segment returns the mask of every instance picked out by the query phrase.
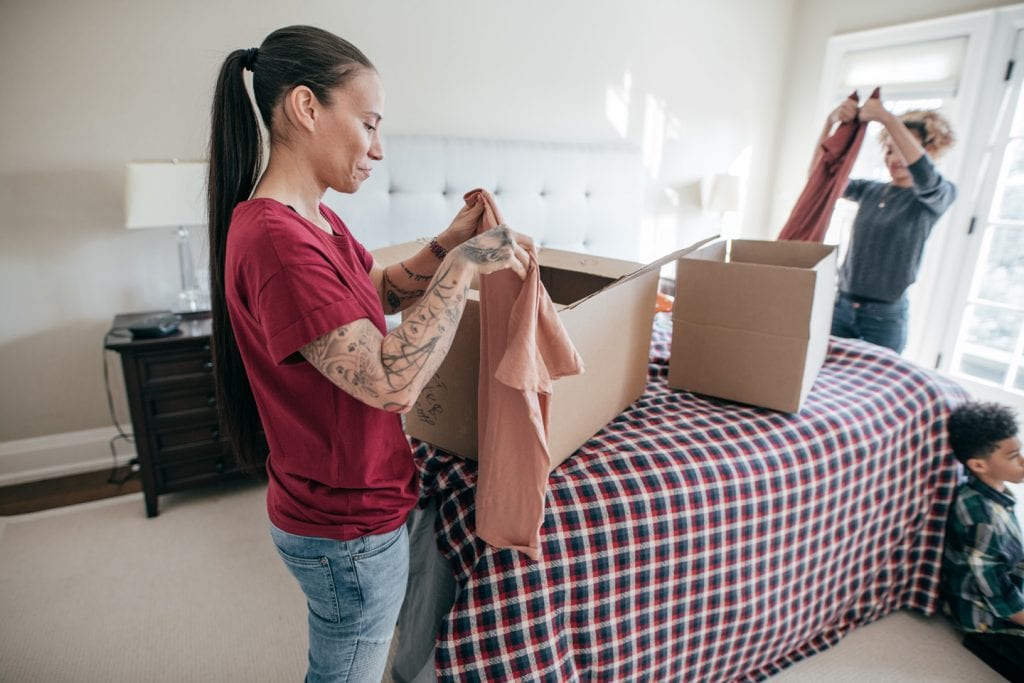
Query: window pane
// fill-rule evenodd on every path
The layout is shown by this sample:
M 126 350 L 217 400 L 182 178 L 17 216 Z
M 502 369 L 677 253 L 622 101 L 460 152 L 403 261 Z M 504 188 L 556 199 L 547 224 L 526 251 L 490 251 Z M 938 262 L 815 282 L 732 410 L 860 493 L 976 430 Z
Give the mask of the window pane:
M 1016 137 L 1024 135 L 1024 106 L 1020 106 L 1024 100 L 1024 88 L 1021 88 L 1018 94 L 1018 99 L 1015 107 L 1014 118 L 1010 133 L 1011 136 Z
M 1016 374 L 1016 378 L 1013 384 L 1013 389 L 1024 392 L 1024 358 L 1020 359 L 1020 360 Z
M 1016 345 L 1017 338 L 1020 333 L 1023 314 L 1019 311 L 1013 311 L 981 305 L 971 305 L 966 316 L 967 326 L 966 341 L 971 344 L 1012 353 Z
M 1009 366 L 1005 363 L 985 358 L 965 354 L 960 361 L 959 372 L 972 377 L 997 384 L 1002 384 Z
M 999 194 L 996 201 L 998 208 L 995 213 L 997 217 L 1006 220 L 1024 220 L 1024 141 L 1018 139 L 1009 143 L 1006 150 L 1006 155 L 1003 166 L 1003 175 L 997 190 Z
M 987 301 L 996 302 L 1018 307 L 1024 307 L 1024 227 L 1006 226 L 991 226 L 987 250 L 979 262 L 978 287 L 977 297 Z

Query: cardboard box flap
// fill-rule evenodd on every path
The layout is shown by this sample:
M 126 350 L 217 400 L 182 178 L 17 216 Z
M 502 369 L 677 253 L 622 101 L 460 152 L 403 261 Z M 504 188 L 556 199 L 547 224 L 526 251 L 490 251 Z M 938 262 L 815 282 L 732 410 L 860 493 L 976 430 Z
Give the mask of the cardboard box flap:
M 371 250 L 375 260 L 382 266 L 387 266 L 410 257 L 414 255 L 424 248 L 425 245 L 414 241 L 399 244 L 381 247 Z
M 831 306 L 824 307 L 821 302 L 834 294 L 835 247 L 812 243 L 729 240 L 713 244 L 683 259 L 678 269 L 673 319 L 726 328 L 754 330 L 765 334 L 806 339 L 820 323 L 819 318 L 831 314 Z
M 541 267 L 585 273 L 613 279 L 616 279 L 635 270 L 640 264 L 630 261 L 541 247 L 538 251 L 538 263 Z
M 835 250 L 834 246 L 810 242 L 788 242 L 784 250 L 779 250 L 777 241 L 749 240 L 730 240 L 731 262 L 741 262 L 751 264 L 787 268 L 818 269 L 824 260 Z
M 620 286 L 656 269 L 681 258 L 719 238 L 717 234 L 694 243 L 689 246 L 666 255 L 631 272 L 620 277 L 601 291 Z M 600 292 L 596 292 L 572 304 L 569 308 L 574 308 L 591 298 Z

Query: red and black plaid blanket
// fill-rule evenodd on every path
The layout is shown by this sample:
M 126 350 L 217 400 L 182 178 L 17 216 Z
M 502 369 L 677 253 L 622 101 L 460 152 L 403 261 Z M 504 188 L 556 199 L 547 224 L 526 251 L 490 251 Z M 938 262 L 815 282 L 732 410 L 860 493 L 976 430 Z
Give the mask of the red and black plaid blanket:
M 760 680 L 837 642 L 849 630 L 903 607 L 932 615 L 936 611 L 944 520 L 959 471 L 945 444 L 947 410 L 967 396 L 958 386 L 885 350 L 862 342 L 835 339 L 804 410 L 794 416 L 672 390 L 667 385 L 670 321 L 659 314 L 655 325 L 648 388 L 644 395 L 550 475 L 539 563 L 511 550 L 493 550 L 474 536 L 475 465 L 420 444 L 416 451 L 425 496 L 439 500 L 437 543 L 455 569 L 456 599 L 438 634 L 436 664 L 439 679 L 455 681 L 695 681 Z

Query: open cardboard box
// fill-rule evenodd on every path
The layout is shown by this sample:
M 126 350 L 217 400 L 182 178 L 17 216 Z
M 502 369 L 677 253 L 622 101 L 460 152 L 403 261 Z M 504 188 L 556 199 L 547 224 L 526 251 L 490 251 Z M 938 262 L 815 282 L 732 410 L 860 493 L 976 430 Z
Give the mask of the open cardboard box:
M 678 259 L 669 384 L 675 388 L 787 412 L 799 412 L 827 355 L 836 284 L 836 247 L 817 243 L 786 241 L 729 240 L 714 242 Z
M 646 387 L 651 334 L 660 266 L 688 253 L 686 248 L 646 265 L 633 262 L 550 249 L 540 249 L 538 256 L 541 280 L 552 299 L 563 324 L 585 365 L 585 374 L 557 379 L 549 406 L 549 450 L 552 470 L 641 395 Z M 443 450 L 469 459 L 477 459 L 477 392 L 479 371 L 480 319 L 478 290 L 472 290 L 449 354 L 406 417 L 405 427 L 408 434 Z M 423 245 L 410 243 L 378 249 L 373 252 L 378 263 L 386 266 L 416 253 Z

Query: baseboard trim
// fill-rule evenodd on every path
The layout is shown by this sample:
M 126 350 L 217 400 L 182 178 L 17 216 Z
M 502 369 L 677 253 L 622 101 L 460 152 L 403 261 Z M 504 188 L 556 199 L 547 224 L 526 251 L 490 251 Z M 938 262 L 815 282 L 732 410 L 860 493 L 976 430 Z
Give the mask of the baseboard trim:
M 118 434 L 117 429 L 112 426 L 102 428 L 62 433 L 32 438 L 0 442 L 0 486 L 13 485 L 111 468 L 113 464 L 110 448 L 110 440 Z M 135 456 L 134 446 L 122 441 L 117 446 L 117 465 L 124 465 Z

